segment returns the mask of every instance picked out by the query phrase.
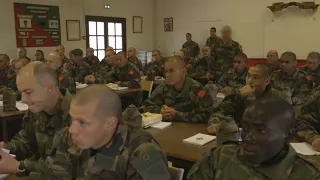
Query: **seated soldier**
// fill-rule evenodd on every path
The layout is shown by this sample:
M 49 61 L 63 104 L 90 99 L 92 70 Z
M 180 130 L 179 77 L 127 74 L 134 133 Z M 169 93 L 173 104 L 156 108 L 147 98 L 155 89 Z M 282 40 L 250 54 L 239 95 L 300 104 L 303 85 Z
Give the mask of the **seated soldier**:
M 156 76 L 165 77 L 164 70 L 164 61 L 159 50 L 154 50 L 152 53 L 152 61 L 148 63 L 145 67 L 144 73 L 147 77 L 147 80 L 151 81 L 155 80 L 155 78 Z
M 248 73 L 246 79 L 246 85 L 239 89 L 235 89 L 227 96 L 224 99 L 215 109 L 214 107 L 213 113 L 210 117 L 208 124 L 208 128 L 207 129 L 209 133 L 214 134 L 216 133 L 216 128 L 217 124 L 225 119 L 230 116 L 234 119 L 239 126 L 241 126 L 241 121 L 245 107 L 249 104 L 252 100 L 257 99 L 264 97 L 277 96 L 281 96 L 278 92 L 270 87 L 269 82 L 270 84 L 270 77 L 271 71 L 267 64 L 255 64 L 249 68 Z
M 180 49 L 179 51 L 175 52 L 174 56 L 175 54 L 175 56 L 179 56 L 183 59 L 185 63 L 185 67 L 187 71 L 187 75 L 190 75 L 188 76 L 192 75 L 193 69 L 193 61 L 188 55 L 188 51 L 185 49 Z
M 93 73 L 95 73 L 99 71 L 100 66 L 100 62 L 98 58 L 94 54 L 94 49 L 92 48 L 88 48 L 86 51 L 86 56 L 83 60 L 90 66 L 90 71 Z
M 71 51 L 72 57 L 73 62 L 74 60 L 74 64 L 71 65 L 70 71 L 74 78 L 76 82 L 83 83 L 84 83 L 84 78 L 88 75 L 90 75 L 90 66 L 82 59 L 83 55 L 83 51 L 80 49 L 75 49 Z
M 144 102 L 142 107 L 145 112 L 157 113 L 161 113 L 163 116 L 163 120 L 168 121 L 178 121 L 187 122 L 206 123 L 211 112 L 212 108 L 212 100 L 210 96 L 203 88 L 203 86 L 198 82 L 186 76 L 186 72 L 184 60 L 178 56 L 173 56 L 168 59 L 165 63 L 166 81 L 166 85 L 161 85 L 156 88 L 152 93 L 150 98 Z
M 270 68 L 272 72 L 278 70 L 280 70 L 280 61 L 278 56 L 278 52 L 274 50 L 270 50 L 267 55 L 267 63 Z
M 229 143 L 213 149 L 206 153 L 201 161 L 194 165 L 189 172 L 187 179 L 192 180 L 252 180 L 316 180 L 320 179 L 319 163 L 313 163 L 313 160 L 296 153 L 290 143 L 294 135 L 294 130 L 295 114 L 291 105 L 283 99 L 272 97 L 270 98 L 263 98 L 258 100 L 253 104 L 247 108 L 244 114 L 243 121 L 242 144 L 234 143 Z
M 21 69 L 22 68 L 29 63 L 29 60 L 25 58 L 21 58 L 21 59 L 16 60 L 14 64 L 14 71 L 9 73 L 8 76 L 8 83 L 7 88 L 9 88 L 13 90 L 14 91 L 16 91 L 17 96 L 17 100 L 21 100 L 21 94 L 18 90 L 16 82 L 16 77 L 19 72 Z
M 246 83 L 246 78 L 248 71 L 248 59 L 246 54 L 242 53 L 238 54 L 234 57 L 233 65 L 233 69 L 230 69 L 227 73 L 227 74 L 222 75 L 220 79 L 217 84 L 218 87 L 220 92 L 224 94 L 228 94 L 229 93 L 235 88 L 239 88 L 243 87 Z
M 194 73 L 193 71 L 192 77 L 201 77 L 207 75 L 208 73 L 212 74 L 210 73 L 214 72 L 214 60 L 212 56 L 211 55 L 211 49 L 209 46 L 205 46 L 202 48 L 203 56 L 203 57 L 196 61 L 193 67 Z M 214 73 L 211 75 L 214 76 Z
M 302 108 L 300 114 L 297 118 L 296 127 L 297 135 L 302 141 L 306 141 L 308 143 L 312 145 L 312 146 L 315 150 L 320 152 L 320 100 L 320 95 L 313 100 L 305 104 Z
M 10 60 L 8 55 L 4 54 L 0 54 L 0 94 L 2 94 L 4 89 L 8 86 L 9 79 L 11 78 L 10 68 L 9 63 Z
M 74 79 L 69 71 L 63 68 L 62 65 L 63 65 L 62 62 L 61 56 L 57 53 L 50 53 L 47 58 L 47 59 L 46 63 L 54 70 L 56 71 L 57 75 L 58 84 L 60 88 L 64 88 L 69 90 L 70 93 L 75 94 L 76 92 L 76 85 Z
M 293 52 L 286 52 L 281 55 L 280 61 L 281 63 L 281 69 L 273 72 L 271 75 L 271 81 L 272 87 L 279 91 L 281 93 L 291 97 L 292 104 L 295 105 L 300 105 L 304 103 L 306 99 L 306 97 L 310 90 L 307 85 L 306 75 L 307 74 L 303 72 L 296 69 L 296 63 L 297 65 L 296 56 Z
M 85 77 L 85 83 L 89 83 L 90 84 L 94 83 L 99 84 L 106 84 L 108 81 L 110 77 L 112 68 L 116 67 L 116 62 L 114 56 L 116 55 L 114 51 L 110 49 L 106 50 L 105 58 L 101 61 L 100 68 L 98 72 Z
M 139 70 L 141 76 L 143 76 L 144 75 L 143 70 L 143 66 L 141 62 L 136 56 L 136 49 L 132 47 L 131 46 L 128 50 L 128 58 L 129 62 L 130 62 L 136 66 Z
M 71 59 L 68 59 L 65 55 L 65 47 L 63 45 L 59 45 L 57 46 L 56 47 L 55 52 L 56 52 L 60 55 L 63 66 L 63 68 L 69 70 L 69 71 L 72 69 L 70 69 L 72 65 L 73 64 L 74 64 L 73 60 L 72 59 L 72 54 L 70 50 L 69 54 L 69 58 Z
M 61 131 L 56 135 L 52 152 L 46 160 L 48 170 L 41 169 L 36 173 L 32 174 L 31 179 L 41 180 L 46 179 L 86 179 L 102 179 L 123 180 L 127 179 L 148 180 L 169 180 L 170 176 L 168 172 L 166 155 L 158 144 L 153 138 L 151 134 L 145 131 L 141 127 L 142 118 L 137 108 L 129 110 L 122 117 L 121 112 L 121 102 L 116 92 L 103 85 L 93 85 L 78 92 L 73 98 L 71 103 L 70 112 L 72 119 L 71 126 Z M 77 170 L 79 171 L 73 174 Z
M 38 61 L 34 61 L 22 68 L 17 76 L 17 86 L 22 95 L 21 100 L 29 106 L 29 108 L 24 117 L 22 130 L 11 139 L 11 141 L 6 144 L 3 142 L 0 143 L 0 174 L 7 174 L 16 173 L 22 171 L 27 174 L 42 168 L 46 168 L 44 161 L 51 150 L 53 140 L 55 133 L 70 124 L 69 111 L 70 102 L 72 95 L 65 89 L 59 89 L 56 78 L 56 73 L 50 67 L 43 63 Z M 15 154 L 20 162 L 10 155 L 2 151 L 1 148 L 5 148 L 11 151 L 10 153 Z
M 44 57 L 44 52 L 41 50 L 36 50 L 35 57 L 36 57 L 36 61 L 38 61 L 45 62 L 46 60 Z

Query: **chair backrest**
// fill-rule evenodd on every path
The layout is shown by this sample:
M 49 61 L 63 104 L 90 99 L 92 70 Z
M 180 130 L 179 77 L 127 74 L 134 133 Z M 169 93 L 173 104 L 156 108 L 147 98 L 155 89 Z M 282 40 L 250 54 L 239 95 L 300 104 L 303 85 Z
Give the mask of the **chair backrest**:
M 171 180 L 182 180 L 183 178 L 184 173 L 184 169 L 180 168 L 176 168 L 176 167 L 169 166 L 168 168 L 171 178 Z
M 148 91 L 149 93 L 148 97 L 152 96 L 151 95 L 152 90 L 153 86 L 153 81 L 141 80 L 141 89 L 144 91 Z

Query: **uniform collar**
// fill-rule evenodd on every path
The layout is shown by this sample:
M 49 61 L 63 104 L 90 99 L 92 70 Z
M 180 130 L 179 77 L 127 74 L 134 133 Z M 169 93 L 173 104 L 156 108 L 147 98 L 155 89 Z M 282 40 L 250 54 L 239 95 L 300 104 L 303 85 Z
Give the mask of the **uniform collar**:
M 189 77 L 185 77 L 185 81 L 182 89 L 179 93 L 173 86 L 170 86 L 170 87 L 173 91 L 177 92 L 178 95 L 176 96 L 177 98 L 182 97 L 188 96 L 189 92 L 190 91 L 192 82 L 190 81 L 192 81 Z

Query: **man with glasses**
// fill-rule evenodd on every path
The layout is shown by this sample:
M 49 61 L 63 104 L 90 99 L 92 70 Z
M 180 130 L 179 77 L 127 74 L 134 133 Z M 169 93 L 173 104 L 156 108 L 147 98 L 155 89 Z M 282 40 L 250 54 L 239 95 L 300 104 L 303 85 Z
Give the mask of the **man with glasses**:
M 202 85 L 198 82 L 188 77 L 186 71 L 185 67 L 185 63 L 182 57 L 178 56 L 173 56 L 168 59 L 165 63 L 166 84 L 158 86 L 153 92 L 148 100 L 145 101 L 142 107 L 145 112 L 158 113 L 162 114 L 164 122 L 165 121 L 188 122 L 199 123 L 207 122 L 208 118 L 210 115 L 212 108 L 212 99 L 210 95 L 204 90 Z

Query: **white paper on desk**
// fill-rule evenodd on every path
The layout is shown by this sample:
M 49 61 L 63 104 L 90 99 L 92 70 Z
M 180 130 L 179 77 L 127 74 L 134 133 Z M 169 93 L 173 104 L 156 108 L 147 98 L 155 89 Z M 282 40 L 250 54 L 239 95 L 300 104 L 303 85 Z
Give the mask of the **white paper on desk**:
M 16 108 L 21 111 L 25 111 L 28 110 L 28 105 L 23 103 L 19 101 L 20 102 L 16 102 Z
M 163 129 L 171 125 L 173 123 L 169 122 L 161 122 L 157 123 L 151 126 L 152 128 Z
M 191 137 L 184 139 L 183 138 L 183 142 L 184 142 L 196 145 L 200 145 L 202 146 L 216 139 L 216 136 L 208 135 L 200 133 L 197 134 Z
M 0 174 L 0 180 L 3 180 L 9 176 L 8 174 Z
M 312 146 L 305 142 L 301 142 L 303 143 L 290 143 L 291 145 L 295 150 L 298 154 L 307 155 L 320 155 L 320 152 L 315 151 L 312 147 Z
M 225 97 L 225 94 L 219 93 L 218 92 L 216 97 L 222 99 L 226 98 Z
M 125 90 L 129 88 L 127 87 L 112 87 L 111 89 L 115 90 L 116 91 L 121 90 Z
M 0 106 L 3 106 L 3 101 L 0 101 Z
M 3 150 L 1 151 L 5 151 L 4 152 L 9 154 L 10 152 L 10 150 L 4 148 L 0 148 Z
M 80 89 L 84 88 L 88 86 L 88 84 L 82 84 L 78 83 L 80 84 L 76 84 L 76 89 Z

